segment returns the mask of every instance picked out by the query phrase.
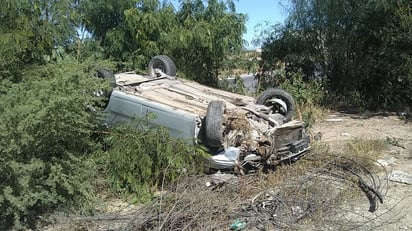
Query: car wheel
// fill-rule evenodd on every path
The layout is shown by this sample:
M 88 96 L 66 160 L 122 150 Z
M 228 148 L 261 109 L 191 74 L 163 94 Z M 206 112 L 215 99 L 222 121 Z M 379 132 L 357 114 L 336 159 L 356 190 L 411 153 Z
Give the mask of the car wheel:
M 109 81 L 111 87 L 115 87 L 116 85 L 115 77 L 113 73 L 113 72 L 106 68 L 98 68 L 96 71 L 96 76 L 101 79 L 103 79 Z
M 223 116 L 225 109 L 225 102 L 220 100 L 214 100 L 209 103 L 206 114 L 205 122 L 205 126 L 206 142 L 209 146 L 214 147 L 221 147 L 223 143 L 223 124 L 224 120 Z
M 290 121 L 292 117 L 295 112 L 295 103 L 293 97 L 287 92 L 281 89 L 277 88 L 271 88 L 262 92 L 260 96 L 256 99 L 256 103 L 259 104 L 272 107 L 271 108 L 273 113 L 277 113 L 281 114 L 285 117 L 284 122 L 286 122 Z
M 105 68 L 99 68 L 96 70 L 96 74 L 98 78 L 109 79 L 114 79 L 114 74 L 109 70 Z
M 159 69 L 164 73 L 170 76 L 176 76 L 176 67 L 173 61 L 168 56 L 164 55 L 159 55 L 154 57 L 153 57 L 149 63 L 149 76 L 152 78 L 157 78 L 158 76 L 156 72 L 156 69 Z
M 105 87 L 101 89 L 97 89 L 93 91 L 93 95 L 96 97 L 101 97 L 102 100 L 101 103 L 97 103 L 94 105 L 89 106 L 90 111 L 98 111 L 105 108 L 108 104 L 109 101 L 114 87 L 116 87 L 116 82 L 115 77 L 112 71 L 111 72 L 108 68 L 100 67 L 95 70 L 95 77 L 103 81 L 105 86 Z

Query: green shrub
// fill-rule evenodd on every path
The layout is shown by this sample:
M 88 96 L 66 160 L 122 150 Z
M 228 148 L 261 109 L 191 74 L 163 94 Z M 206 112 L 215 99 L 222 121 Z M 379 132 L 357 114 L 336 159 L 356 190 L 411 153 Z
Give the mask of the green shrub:
M 86 109 L 87 105 L 92 105 L 96 100 L 87 88 L 94 88 L 98 86 L 80 64 L 66 59 L 65 63 L 50 64 L 46 66 L 33 67 L 31 71 L 26 72 L 22 82 L 18 84 L 7 84 L 7 91 L 0 95 L 0 211 L 0 229 L 28 227 L 33 226 L 37 218 L 44 212 L 48 212 L 55 208 L 76 205 L 81 205 L 85 210 L 93 198 L 93 188 L 90 180 L 95 176 L 95 164 L 90 157 L 98 148 L 89 133 L 94 127 L 94 122 L 90 113 Z
M 161 127 L 148 127 L 148 119 L 143 120 L 136 120 L 114 128 L 107 138 L 110 146 L 108 153 L 107 167 L 109 183 L 116 192 L 119 192 L 126 196 L 133 195 L 137 201 L 144 201 L 150 199 L 152 194 L 157 187 L 166 183 L 171 183 L 178 179 L 182 172 L 189 171 L 196 166 L 196 155 L 194 150 L 194 146 L 190 144 L 186 140 L 170 138 L 168 131 Z
M 226 79 L 219 80 L 219 89 L 221 89 L 235 93 L 245 95 L 247 92 L 247 90 L 244 84 L 244 82 L 242 78 L 238 75 L 236 75 L 232 83 L 230 80 Z

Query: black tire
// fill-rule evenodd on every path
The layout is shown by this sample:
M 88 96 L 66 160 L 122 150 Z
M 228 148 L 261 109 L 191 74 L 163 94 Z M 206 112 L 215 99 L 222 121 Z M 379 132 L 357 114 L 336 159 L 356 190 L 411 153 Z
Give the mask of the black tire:
M 114 73 L 109 70 L 105 68 L 99 68 L 95 71 L 98 73 L 96 73 L 98 78 L 107 79 L 114 79 Z
M 256 103 L 259 104 L 269 106 L 273 106 L 273 112 L 282 114 L 285 117 L 284 122 L 286 122 L 290 121 L 295 112 L 295 103 L 293 97 L 287 92 L 281 89 L 277 88 L 271 88 L 262 92 L 261 95 L 257 98 Z M 276 98 L 281 100 L 286 104 L 287 108 L 286 112 L 279 109 L 278 105 L 274 105 L 270 100 Z
M 223 143 L 223 132 L 224 130 L 223 125 L 224 119 L 223 115 L 225 110 L 225 102 L 220 100 L 214 100 L 209 103 L 207 110 L 205 121 L 205 127 L 206 143 L 211 147 L 221 147 Z
M 152 78 L 156 78 L 158 77 L 156 73 L 155 74 L 155 69 L 159 69 L 166 74 L 170 76 L 176 76 L 176 66 L 172 60 L 172 59 L 165 55 L 159 55 L 154 57 L 153 57 L 149 63 L 149 67 L 148 65 L 149 71 L 149 76 Z
M 111 72 L 108 68 L 100 67 L 96 69 L 96 73 L 95 76 L 105 82 L 106 87 L 102 89 L 95 90 L 93 93 L 94 96 L 99 97 L 104 97 L 104 100 L 101 105 L 97 105 L 97 104 L 91 107 L 92 110 L 96 111 L 95 107 L 96 108 L 98 108 L 103 109 L 107 107 L 109 101 L 114 87 L 116 87 L 116 82 L 115 77 L 112 71 Z
M 106 68 L 100 68 L 96 69 L 96 77 L 102 79 L 106 80 L 110 85 L 111 89 L 112 88 L 116 86 L 116 82 L 115 77 L 113 73 L 113 72 Z

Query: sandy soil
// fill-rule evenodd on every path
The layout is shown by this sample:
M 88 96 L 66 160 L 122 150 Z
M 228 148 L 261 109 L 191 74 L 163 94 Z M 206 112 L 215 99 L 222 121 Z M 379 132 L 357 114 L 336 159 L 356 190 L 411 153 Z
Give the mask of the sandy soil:
M 361 115 L 357 114 L 331 113 L 321 121 L 316 123 L 311 131 L 314 134 L 322 133 L 322 137 L 320 142 L 326 142 L 331 148 L 339 149 L 347 141 L 355 139 L 379 139 L 384 140 L 390 143 L 379 160 L 385 165 L 386 173 L 382 172 L 384 176 L 394 171 L 401 171 L 412 176 L 412 122 L 406 123 L 396 115 L 382 114 L 367 114 Z M 363 217 L 370 224 L 356 228 L 356 230 L 412 230 L 412 185 L 388 180 L 387 182 L 387 190 L 384 195 L 383 202 L 376 212 L 372 213 L 365 211 L 364 205 L 368 201 L 365 199 L 359 199 L 359 207 L 352 207 L 352 212 L 358 210 L 359 217 Z

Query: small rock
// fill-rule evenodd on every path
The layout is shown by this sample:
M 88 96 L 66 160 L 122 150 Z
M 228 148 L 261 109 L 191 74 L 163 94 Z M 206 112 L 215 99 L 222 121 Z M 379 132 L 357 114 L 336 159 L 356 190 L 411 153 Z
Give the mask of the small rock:
M 317 141 L 321 140 L 322 136 L 322 134 L 323 133 L 319 132 L 314 136 L 314 140 Z
M 292 213 L 292 215 L 295 216 L 301 216 L 303 213 L 303 211 L 300 206 L 293 206 L 291 207 Z
M 351 135 L 352 134 L 346 133 L 342 133 L 340 136 L 350 137 Z
M 222 173 L 219 171 L 218 172 L 209 176 L 210 181 L 211 185 L 218 185 L 230 182 L 237 179 L 237 177 L 236 176 L 232 174 L 228 174 Z
M 333 118 L 329 119 L 325 119 L 326 122 L 343 122 L 343 119 L 339 118 Z
M 400 154 L 399 150 L 396 150 L 392 149 L 388 151 L 389 156 L 390 155 L 394 155 L 395 156 Z
M 326 116 L 330 117 L 339 117 L 341 115 L 335 114 L 330 114 Z
M 394 170 L 387 176 L 388 180 L 396 182 L 408 184 L 412 184 L 412 175 L 402 171 L 398 170 Z
M 396 158 L 392 157 L 390 159 L 386 160 L 382 159 L 378 159 L 377 161 L 378 165 L 377 163 L 378 167 L 379 165 L 383 166 L 387 166 L 394 163 L 396 160 Z

